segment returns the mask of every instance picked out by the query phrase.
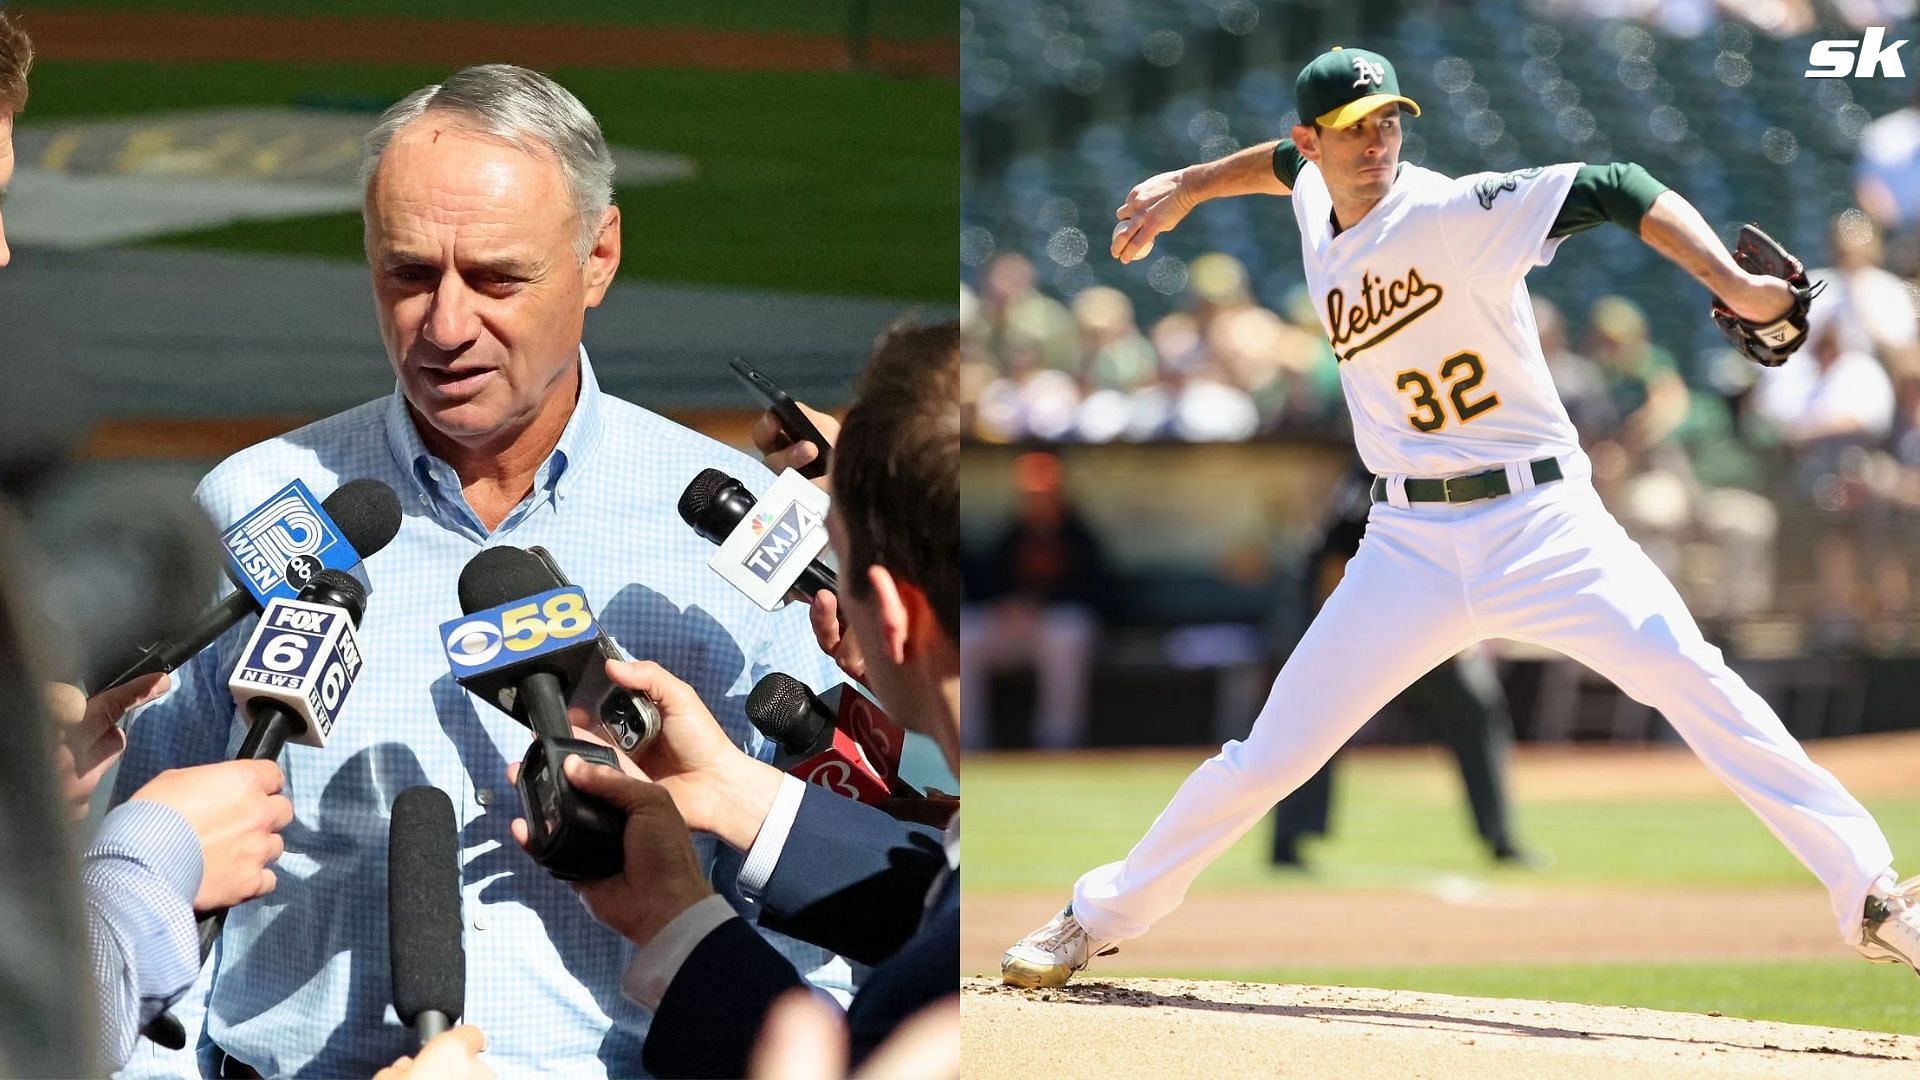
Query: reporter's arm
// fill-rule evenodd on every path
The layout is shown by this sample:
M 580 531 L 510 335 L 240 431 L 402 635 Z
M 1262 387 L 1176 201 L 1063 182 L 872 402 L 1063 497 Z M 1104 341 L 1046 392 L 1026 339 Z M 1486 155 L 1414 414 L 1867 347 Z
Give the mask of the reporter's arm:
M 927 826 L 902 822 L 877 809 L 788 777 L 777 806 L 792 805 L 793 817 L 782 831 L 778 817 L 770 815 L 761 833 L 768 846 L 779 839 L 779 849 L 764 853 L 758 840 L 739 876 L 743 893 L 760 901 L 760 925 L 873 966 L 887 959 L 915 934 L 923 918 L 927 893 L 947 863 L 942 832 Z
M 651 1075 L 685 1077 L 738 1077 L 746 1075 L 754 1039 L 775 1002 L 787 991 L 807 986 L 795 969 L 745 920 L 732 915 L 705 934 L 687 955 L 655 1006 L 641 1061 Z
M 92 976 L 100 1015 L 99 1052 L 102 1063 L 115 1071 L 132 1056 L 140 1027 L 184 996 L 201 970 L 201 961 L 193 904 L 204 866 L 199 839 L 185 817 L 166 805 L 144 801 L 125 804 L 107 815 L 81 863 Z

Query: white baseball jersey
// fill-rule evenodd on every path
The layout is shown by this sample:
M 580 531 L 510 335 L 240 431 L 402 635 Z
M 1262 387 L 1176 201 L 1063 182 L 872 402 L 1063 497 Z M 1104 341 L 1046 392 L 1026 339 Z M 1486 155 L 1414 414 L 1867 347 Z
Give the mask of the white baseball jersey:
M 1454 178 L 1403 162 L 1388 195 L 1354 226 L 1335 235 L 1330 195 L 1318 166 L 1307 161 L 1298 173 L 1292 192 L 1308 285 L 1336 355 L 1362 461 L 1376 474 L 1445 477 L 1551 456 L 1570 459 L 1586 472 L 1577 436 L 1544 362 L 1523 276 L 1550 261 L 1561 240 L 1547 238 L 1580 166 L 1573 164 Z

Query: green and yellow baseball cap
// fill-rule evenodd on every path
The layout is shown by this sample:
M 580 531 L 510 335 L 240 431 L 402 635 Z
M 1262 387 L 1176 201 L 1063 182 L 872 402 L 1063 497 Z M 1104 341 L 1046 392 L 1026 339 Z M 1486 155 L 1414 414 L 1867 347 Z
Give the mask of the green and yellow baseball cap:
M 1296 81 L 1296 103 L 1302 124 L 1319 123 L 1322 127 L 1343 128 L 1356 123 L 1373 110 L 1392 102 L 1400 103 L 1416 117 L 1420 114 L 1419 106 L 1411 99 L 1401 95 L 1394 67 L 1384 56 L 1366 49 L 1346 49 L 1336 46 L 1312 60 L 1301 71 Z

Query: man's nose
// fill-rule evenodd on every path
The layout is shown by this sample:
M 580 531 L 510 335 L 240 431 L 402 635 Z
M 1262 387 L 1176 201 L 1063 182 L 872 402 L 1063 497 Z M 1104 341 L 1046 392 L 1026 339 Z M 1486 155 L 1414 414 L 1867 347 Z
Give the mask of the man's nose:
M 472 342 L 478 335 L 478 320 L 471 292 L 458 274 L 446 274 L 434 291 L 428 318 L 422 331 L 431 344 L 443 350 L 452 350 Z

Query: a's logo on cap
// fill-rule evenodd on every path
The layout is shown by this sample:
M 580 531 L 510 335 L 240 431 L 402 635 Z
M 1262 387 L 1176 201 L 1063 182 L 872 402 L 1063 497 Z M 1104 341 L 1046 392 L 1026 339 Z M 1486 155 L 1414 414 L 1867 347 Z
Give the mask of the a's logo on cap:
M 1377 87 L 1383 85 L 1385 74 L 1384 68 L 1361 55 L 1357 55 L 1351 58 L 1357 77 L 1351 86 L 1356 87 L 1372 85 Z

